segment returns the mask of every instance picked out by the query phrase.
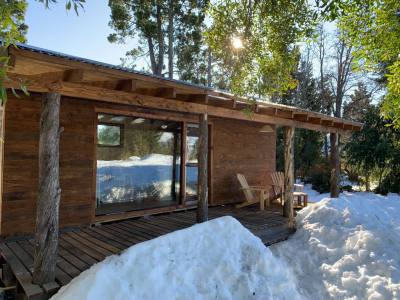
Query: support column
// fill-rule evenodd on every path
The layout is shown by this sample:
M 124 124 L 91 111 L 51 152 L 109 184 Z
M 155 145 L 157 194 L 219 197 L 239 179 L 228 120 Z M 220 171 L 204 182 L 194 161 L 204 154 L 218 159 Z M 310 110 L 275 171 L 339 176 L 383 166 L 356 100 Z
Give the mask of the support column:
M 4 166 L 3 168 L 4 160 L 4 142 L 5 142 L 4 138 L 5 128 L 4 129 L 5 123 L 5 103 L 0 101 L 0 208 L 2 204 L 3 186 L 3 172 Z M 1 217 L 0 219 L 0 233 L 1 231 Z
M 203 222 L 208 220 L 208 117 L 207 113 L 199 115 L 199 135 L 198 158 L 198 196 L 197 219 L 197 223 Z
M 330 181 L 330 193 L 332 198 L 337 198 L 339 195 L 339 182 L 340 172 L 339 141 L 339 134 L 337 133 L 330 133 L 330 144 L 331 148 L 330 163 L 331 174 Z
M 289 218 L 289 228 L 293 230 L 295 226 L 294 223 L 293 201 L 294 179 L 294 127 L 284 127 L 284 188 L 284 204 L 283 213 L 285 217 Z
M 57 256 L 59 228 L 59 206 L 61 191 L 59 183 L 59 142 L 61 130 L 59 124 L 60 98 L 60 94 L 51 92 L 43 94 L 40 124 L 39 155 L 39 171 L 38 194 L 36 216 L 36 225 L 34 251 L 33 282 L 36 284 L 44 284 L 55 280 L 55 272 Z

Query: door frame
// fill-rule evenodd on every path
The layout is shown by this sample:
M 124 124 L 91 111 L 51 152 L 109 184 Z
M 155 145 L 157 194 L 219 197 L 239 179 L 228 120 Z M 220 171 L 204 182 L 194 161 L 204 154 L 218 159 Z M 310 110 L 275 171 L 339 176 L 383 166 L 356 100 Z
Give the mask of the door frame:
M 114 109 L 109 106 L 103 107 L 100 105 L 94 107 L 94 124 L 93 167 L 92 194 L 92 224 L 129 218 L 172 211 L 196 207 L 196 203 L 186 203 L 185 199 L 186 177 L 186 170 L 182 171 L 185 167 L 186 163 L 186 145 L 187 129 L 186 125 L 189 123 L 197 124 L 199 123 L 197 115 L 193 114 L 182 115 L 156 110 L 141 112 L 139 107 L 136 112 L 134 107 L 127 107 L 124 109 Z M 112 214 L 100 215 L 96 215 L 97 168 L 97 126 L 99 122 L 97 117 L 100 113 L 134 117 L 140 117 L 144 118 L 180 122 L 181 124 L 181 167 L 179 197 L 177 204 L 163 207 L 142 209 L 122 212 L 116 212 Z M 209 203 L 212 203 L 212 179 L 213 133 L 213 124 L 211 120 L 209 122 L 209 151 L 208 164 L 209 170 L 208 174 L 209 188 Z

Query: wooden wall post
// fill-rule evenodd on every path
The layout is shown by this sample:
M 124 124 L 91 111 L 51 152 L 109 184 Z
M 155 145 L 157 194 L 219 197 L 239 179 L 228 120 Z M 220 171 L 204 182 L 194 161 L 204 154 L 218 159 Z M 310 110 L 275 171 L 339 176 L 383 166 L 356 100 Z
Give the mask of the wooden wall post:
M 332 198 L 337 198 L 339 195 L 339 182 L 340 172 L 339 141 L 339 134 L 337 133 L 330 133 L 330 147 L 331 145 L 330 162 L 331 173 L 330 182 L 330 193 Z
M 61 191 L 59 183 L 59 142 L 61 130 L 59 124 L 60 98 L 60 94 L 51 92 L 43 94 L 40 124 L 39 155 L 39 175 L 38 194 L 36 216 L 36 225 L 34 249 L 33 283 L 37 284 L 44 284 L 55 280 L 55 272 L 57 255 L 59 228 L 59 206 Z
M 289 228 L 294 230 L 294 222 L 293 201 L 294 179 L 294 127 L 284 127 L 284 204 L 283 213 L 285 217 L 289 218 Z
M 3 187 L 3 180 L 4 150 L 4 142 L 5 142 L 4 138 L 5 128 L 4 129 L 5 123 L 5 103 L 0 103 L 0 212 L 1 210 L 2 205 Z M 0 215 L 0 217 L 0 232 L 1 234 L 1 229 L 2 219 Z
M 199 135 L 198 158 L 198 196 L 197 219 L 197 223 L 203 222 L 208 220 L 208 117 L 207 113 L 199 115 Z

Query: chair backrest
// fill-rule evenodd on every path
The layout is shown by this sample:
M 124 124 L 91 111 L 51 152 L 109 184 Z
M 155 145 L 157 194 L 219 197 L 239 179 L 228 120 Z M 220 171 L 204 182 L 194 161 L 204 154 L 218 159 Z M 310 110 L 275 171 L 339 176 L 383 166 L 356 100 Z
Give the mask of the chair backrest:
M 275 195 L 279 195 L 284 189 L 284 173 L 282 172 L 273 172 L 272 174 L 271 172 L 271 177 L 273 184 L 273 190 Z
M 254 197 L 254 196 L 251 190 L 250 189 L 246 179 L 244 175 L 239 173 L 238 172 L 237 177 L 245 195 L 247 201 L 249 202 L 253 201 Z

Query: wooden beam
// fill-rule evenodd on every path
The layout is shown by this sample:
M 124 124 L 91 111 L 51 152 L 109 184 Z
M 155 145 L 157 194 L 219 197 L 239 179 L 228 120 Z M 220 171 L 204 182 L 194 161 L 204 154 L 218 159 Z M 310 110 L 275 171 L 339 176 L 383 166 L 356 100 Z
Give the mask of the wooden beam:
M 330 127 L 333 126 L 333 120 L 329 120 L 323 119 L 322 118 L 321 123 L 323 126 L 328 126 Z
M 140 94 L 136 92 L 129 93 L 127 92 L 107 89 L 80 83 L 76 83 L 57 81 L 46 81 L 34 76 L 28 76 L 9 74 L 10 81 L 5 82 L 4 86 L 8 88 L 20 88 L 20 80 L 29 81 L 28 90 L 32 92 L 45 92 L 54 91 L 66 96 L 105 102 L 139 106 L 149 108 L 168 110 L 186 113 L 192 113 L 199 114 L 207 112 L 210 116 L 251 121 L 270 124 L 275 124 L 281 126 L 290 126 L 312 130 L 326 132 L 340 132 L 341 130 L 333 127 L 329 127 L 316 124 L 312 124 L 290 119 L 258 113 L 250 115 L 246 114 L 242 111 L 221 107 L 191 102 L 181 101 L 174 99 L 169 99 L 167 102 L 165 98 Z
M 309 114 L 301 113 L 293 113 L 293 119 L 301 121 L 307 122 L 309 118 L 308 115 Z
M 137 88 L 135 91 L 136 93 L 148 96 L 158 97 L 167 98 L 173 99 L 176 98 L 176 92 L 175 88 L 165 87 L 161 88 Z
M 59 125 L 60 100 L 61 96 L 57 93 L 46 93 L 43 95 L 40 125 L 39 152 L 39 171 L 38 196 L 36 214 L 36 225 L 34 249 L 33 283 L 42 285 L 54 281 L 57 258 L 58 241 L 59 231 L 59 207 L 61 191 L 59 183 L 59 140 L 61 131 Z
M 294 178 L 294 131 L 295 131 L 294 127 L 284 127 L 284 188 L 284 216 L 289 218 L 289 229 L 295 229 L 294 219 L 293 202 Z
M 207 104 L 209 100 L 209 96 L 206 94 L 186 94 L 178 93 L 180 94 L 176 94 L 176 99 L 186 101 L 190 101 L 198 103 L 202 103 Z
M 198 196 L 197 219 L 197 223 L 204 222 L 208 220 L 208 114 L 204 113 L 199 115 L 199 136 L 198 159 Z
M 309 116 L 308 119 L 308 121 L 314 124 L 321 124 L 321 117 L 313 117 Z
M 181 204 L 185 205 L 186 199 L 186 160 L 187 150 L 186 146 L 187 142 L 187 122 L 185 121 L 181 123 L 182 125 L 182 130 L 181 135 L 182 133 L 181 144 L 181 162 L 180 166 L 181 168 L 180 173 L 181 171 L 180 186 L 180 197 L 181 195 L 180 204 Z
M 64 71 L 63 77 L 63 81 L 70 82 L 82 82 L 84 79 L 84 70 L 80 69 L 72 69 Z
M 28 65 L 33 64 L 35 68 L 46 70 L 54 69 L 81 69 L 85 71 L 85 76 L 93 78 L 93 76 L 108 78 L 104 80 L 111 80 L 132 79 L 149 83 L 153 83 L 155 86 L 159 85 L 165 87 L 177 88 L 180 91 L 186 91 L 190 93 L 208 94 L 210 96 L 214 96 L 223 99 L 246 103 L 248 99 L 236 96 L 230 93 L 213 90 L 209 88 L 203 87 L 192 86 L 179 82 L 166 80 L 162 78 L 150 76 L 142 74 L 127 72 L 123 70 L 118 70 L 91 64 L 86 62 L 69 60 L 61 57 L 57 57 L 41 53 L 34 52 L 20 48 L 9 47 L 7 52 L 17 58 L 17 65 L 14 72 L 19 73 L 23 73 Z M 304 112 L 304 110 L 299 108 L 289 106 L 270 102 L 266 100 L 257 102 L 260 106 L 295 112 Z M 361 122 L 347 121 L 343 120 L 343 123 L 354 125 L 354 129 L 359 130 L 362 126 Z M 321 113 L 313 112 L 307 112 L 309 116 L 324 118 L 327 117 Z M 21 58 L 21 68 L 18 62 Z
M 333 127 L 341 129 L 344 129 L 344 124 L 340 122 L 333 122 Z
M 129 92 L 133 92 L 137 89 L 136 88 L 137 81 L 132 79 L 127 79 L 125 80 L 120 80 L 118 81 L 116 86 L 116 90 Z

